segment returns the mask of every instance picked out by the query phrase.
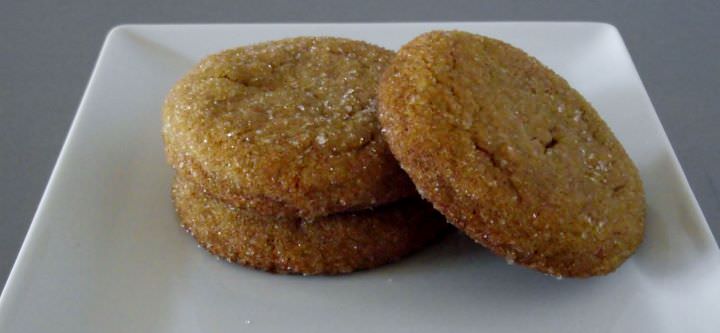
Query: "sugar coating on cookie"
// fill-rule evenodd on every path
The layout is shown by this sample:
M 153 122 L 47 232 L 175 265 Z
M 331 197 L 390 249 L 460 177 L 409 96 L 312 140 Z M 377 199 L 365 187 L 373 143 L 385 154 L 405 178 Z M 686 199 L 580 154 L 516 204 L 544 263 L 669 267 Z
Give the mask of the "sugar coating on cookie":
M 498 40 L 463 32 L 436 31 L 421 35 L 402 47 L 384 75 L 379 92 L 379 116 L 384 135 L 397 159 L 423 195 L 454 224 L 475 240 L 506 259 L 556 276 L 584 277 L 609 273 L 614 270 L 632 254 L 642 241 L 645 215 L 644 193 L 638 171 L 620 143 L 589 103 L 561 77 L 521 50 Z
M 319 274 L 339 274 L 371 268 L 395 261 L 418 250 L 437 240 L 448 231 L 449 227 L 442 216 L 427 203 L 417 198 L 404 200 L 380 208 L 358 212 L 337 214 L 309 221 L 298 218 L 279 218 L 260 216 L 244 209 L 240 209 L 219 201 L 203 192 L 199 186 L 178 177 L 171 192 L 183 227 L 192 234 L 199 244 L 215 255 L 229 261 L 276 273 Z
M 227 202 L 267 215 L 302 216 L 311 218 L 348 210 L 360 209 L 395 201 L 415 194 L 414 187 L 392 156 L 380 133 L 376 115 L 376 89 L 381 74 L 393 56 L 393 52 L 364 42 L 328 37 L 299 37 L 226 50 L 205 58 L 174 86 L 167 97 L 163 109 L 163 133 L 168 160 L 181 174 L 204 186 L 207 191 Z

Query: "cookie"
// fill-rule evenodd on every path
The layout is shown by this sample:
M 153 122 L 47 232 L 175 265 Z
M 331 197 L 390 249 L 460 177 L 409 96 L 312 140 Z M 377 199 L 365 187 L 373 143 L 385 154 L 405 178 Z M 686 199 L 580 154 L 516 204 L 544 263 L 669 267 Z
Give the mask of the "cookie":
M 321 274 L 339 274 L 376 267 L 399 259 L 425 247 L 445 234 L 449 227 L 442 216 L 427 203 L 418 198 L 405 199 L 399 202 L 375 209 L 352 213 L 335 214 L 310 221 L 299 218 L 284 218 L 260 216 L 250 211 L 234 207 L 213 198 L 192 182 L 177 177 L 172 193 L 182 226 L 196 238 L 197 242 L 213 254 L 229 261 L 276 273 Z
M 408 173 L 421 194 L 454 224 L 476 241 L 510 261 L 556 276 L 585 277 L 611 273 L 636 250 L 643 238 L 645 209 L 643 188 L 638 171 L 620 143 L 590 104 L 561 77 L 521 50 L 498 40 L 468 33 L 435 31 L 422 35 L 402 47 L 384 75 L 379 89 L 379 117 L 385 138 L 404 170 Z
M 168 161 L 183 175 L 191 178 L 215 196 L 233 205 L 253 210 L 264 215 L 300 216 L 312 218 L 349 210 L 356 210 L 396 201 L 416 194 L 413 185 L 394 159 L 380 133 L 376 113 L 376 89 L 381 74 L 393 56 L 392 52 L 367 43 L 345 39 L 301 37 L 258 44 L 224 51 L 205 58 L 172 88 L 163 106 L 163 133 Z

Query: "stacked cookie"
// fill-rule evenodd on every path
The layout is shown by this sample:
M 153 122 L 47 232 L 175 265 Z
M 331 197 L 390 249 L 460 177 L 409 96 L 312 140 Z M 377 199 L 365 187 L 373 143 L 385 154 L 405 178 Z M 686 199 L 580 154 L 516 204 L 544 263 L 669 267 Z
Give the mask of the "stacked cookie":
M 207 57 L 178 82 L 168 95 L 163 110 L 163 133 L 168 161 L 177 170 L 173 194 L 182 225 L 209 251 L 228 260 L 270 271 L 309 274 L 335 274 L 373 267 L 395 260 L 424 246 L 439 237 L 447 227 L 443 218 L 417 196 L 413 184 L 400 168 L 380 134 L 376 113 L 376 89 L 381 75 L 393 56 L 393 52 L 362 42 L 336 38 L 295 38 L 233 49 Z
M 207 250 L 226 259 L 270 271 L 312 274 L 335 274 L 378 266 L 411 253 L 438 238 L 446 229 L 445 219 L 480 244 L 505 259 L 554 276 L 585 277 L 606 274 L 615 270 L 637 249 L 643 238 L 645 213 L 644 194 L 638 171 L 618 140 L 590 104 L 562 78 L 523 51 L 501 41 L 469 33 L 437 31 L 421 35 L 403 46 L 397 54 L 366 43 L 336 38 L 295 38 L 228 50 L 204 59 L 171 90 L 163 110 L 163 130 L 168 160 L 178 173 L 172 193 L 183 225 Z M 419 198 L 418 191 L 441 215 Z

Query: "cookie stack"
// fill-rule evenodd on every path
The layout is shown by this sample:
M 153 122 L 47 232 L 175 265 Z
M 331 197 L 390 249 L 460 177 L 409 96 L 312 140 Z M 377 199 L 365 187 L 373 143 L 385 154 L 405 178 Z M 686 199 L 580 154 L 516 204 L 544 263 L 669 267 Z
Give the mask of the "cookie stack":
M 553 276 L 586 277 L 611 273 L 636 251 L 643 238 L 645 213 L 644 192 L 638 171 L 625 150 L 591 105 L 561 77 L 521 50 L 499 40 L 463 32 L 436 31 L 418 36 L 395 53 L 363 42 L 334 38 L 295 38 L 228 50 L 204 59 L 172 89 L 164 105 L 163 131 L 168 159 L 178 174 L 172 193 L 183 225 L 209 251 L 229 260 L 270 271 L 312 274 L 335 274 L 373 267 L 395 260 L 437 239 L 446 229 L 445 219 L 478 243 L 507 260 Z M 419 198 L 418 193 L 432 204 L 441 215 Z
M 447 228 L 444 218 L 418 197 L 413 184 L 394 159 L 381 135 L 376 114 L 377 103 L 376 92 L 380 77 L 394 55 L 391 51 L 362 42 L 336 38 L 294 38 L 228 50 L 205 58 L 177 83 L 167 97 L 163 110 L 163 133 L 168 161 L 177 172 L 172 192 L 182 225 L 210 252 L 225 259 L 268 271 L 309 274 L 334 274 L 369 268 L 388 263 L 419 249 L 440 237 Z

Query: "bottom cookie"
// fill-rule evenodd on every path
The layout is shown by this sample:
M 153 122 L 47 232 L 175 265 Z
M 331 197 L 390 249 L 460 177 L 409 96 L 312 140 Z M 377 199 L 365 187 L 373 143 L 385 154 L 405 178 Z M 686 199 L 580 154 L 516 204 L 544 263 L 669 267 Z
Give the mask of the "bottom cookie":
M 200 187 L 191 182 L 178 178 L 173 185 L 172 194 L 182 226 L 204 247 L 210 252 L 229 261 L 276 273 L 315 274 L 341 274 L 375 267 L 392 262 L 420 249 L 438 239 L 449 230 L 449 226 L 441 215 L 432 209 L 430 205 L 419 199 L 408 199 L 376 209 L 336 214 L 310 221 L 296 218 L 260 216 L 225 204 L 203 192 Z

